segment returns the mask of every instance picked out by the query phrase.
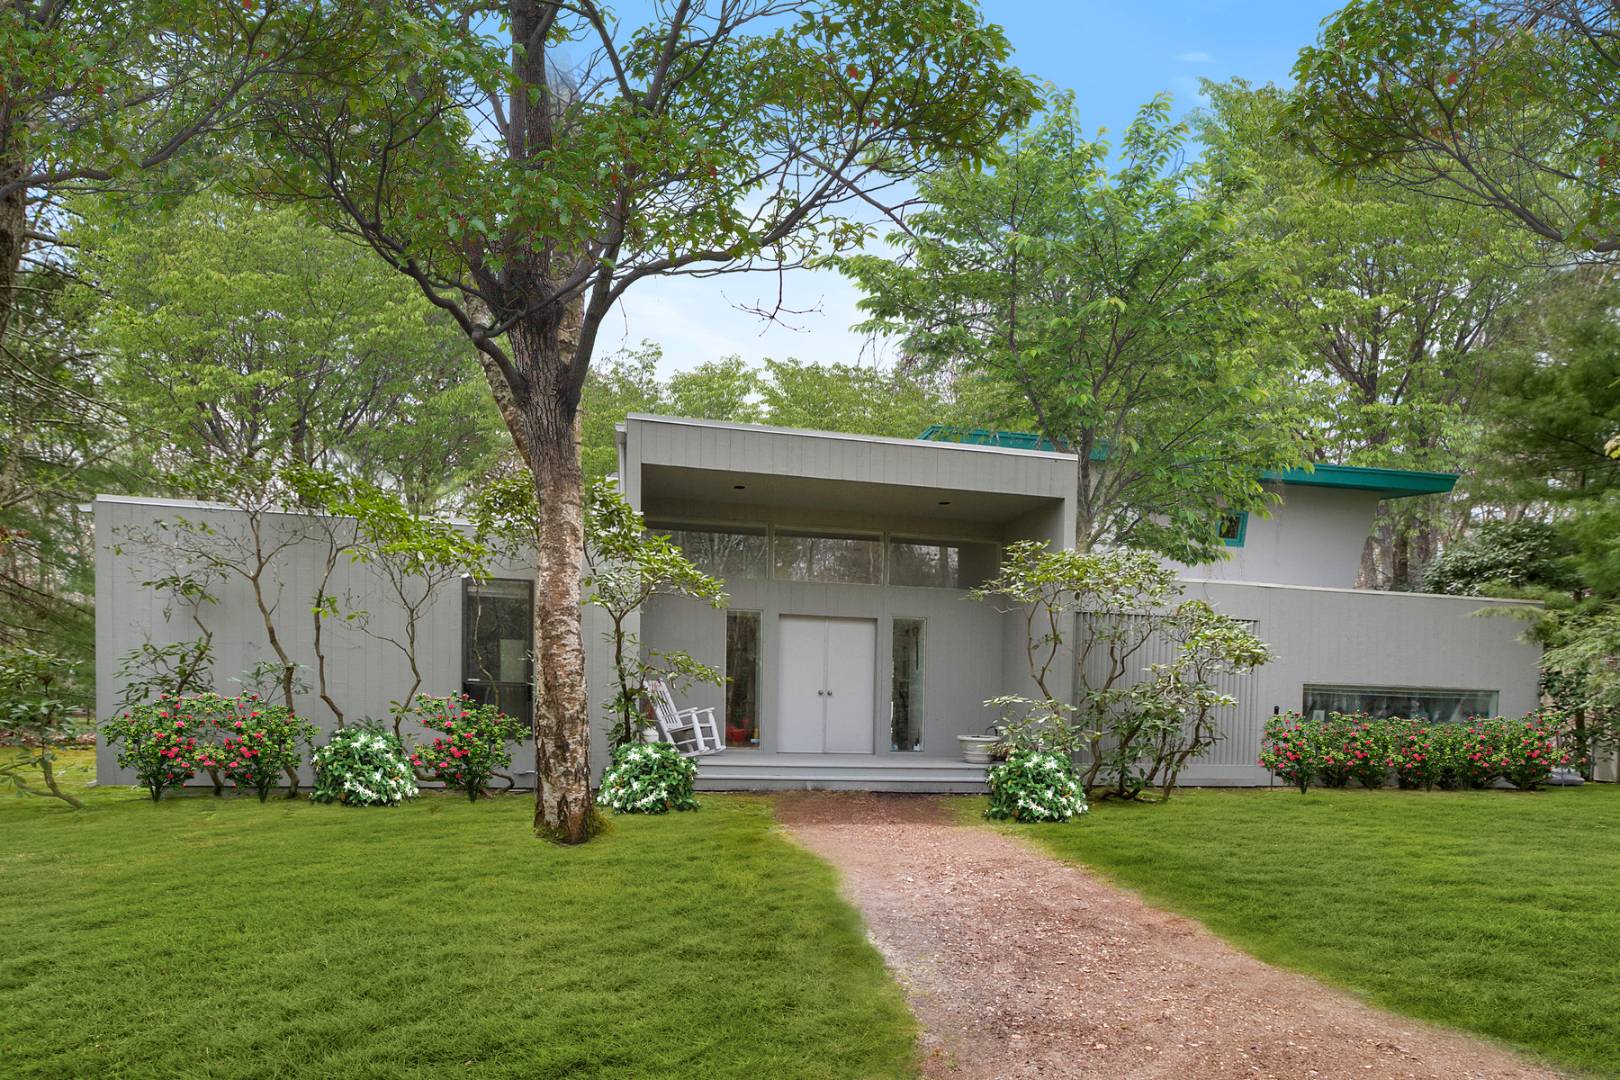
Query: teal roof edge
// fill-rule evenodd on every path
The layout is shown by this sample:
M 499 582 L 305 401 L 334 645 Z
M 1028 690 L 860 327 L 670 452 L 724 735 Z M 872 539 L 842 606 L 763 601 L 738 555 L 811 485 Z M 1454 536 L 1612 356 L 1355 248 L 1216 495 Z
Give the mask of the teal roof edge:
M 1446 493 L 1452 491 L 1460 476 L 1452 473 L 1329 464 L 1323 463 L 1313 467 L 1268 471 L 1262 474 L 1262 480 L 1293 485 L 1370 491 L 1391 499 Z M 931 424 L 918 435 L 919 440 L 959 443 L 1025 450 L 1056 451 L 1054 444 L 1044 436 L 1031 432 L 1012 432 Z M 1093 460 L 1106 460 L 1107 447 L 1099 447 L 1092 452 Z

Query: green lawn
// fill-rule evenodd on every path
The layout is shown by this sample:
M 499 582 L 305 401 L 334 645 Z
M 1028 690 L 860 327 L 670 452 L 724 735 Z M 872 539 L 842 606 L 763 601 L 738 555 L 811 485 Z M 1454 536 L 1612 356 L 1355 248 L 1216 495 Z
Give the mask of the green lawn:
M 38 800 L 0 799 L 0 1061 L 7 1078 L 94 1076 L 281 1077 L 880 1077 L 912 1074 L 914 1027 L 900 996 L 824 865 L 780 837 L 762 800 L 708 796 L 698 813 L 614 819 L 610 834 L 580 849 L 562 850 L 530 838 L 528 798 L 500 798 L 478 804 L 434 795 L 398 809 L 350 809 L 271 799 L 182 797 L 156 805 L 122 788 L 92 793 L 79 813 Z
M 1620 789 L 1606 785 L 1529 794 L 1501 791 L 1459 793 L 1382 791 L 1188 790 L 1162 805 L 1101 804 L 1075 825 L 1015 827 L 1061 857 L 1088 864 L 1168 908 L 1188 914 L 1261 959 L 1306 971 L 1402 1013 L 1475 1031 L 1541 1054 L 1566 1067 L 1620 1076 Z

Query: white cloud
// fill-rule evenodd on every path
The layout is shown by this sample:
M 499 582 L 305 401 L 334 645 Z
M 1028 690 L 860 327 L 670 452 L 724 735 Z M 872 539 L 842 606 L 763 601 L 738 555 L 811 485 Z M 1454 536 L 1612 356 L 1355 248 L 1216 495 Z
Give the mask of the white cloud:
M 1178 61 L 1183 63 L 1204 64 L 1209 63 L 1214 59 L 1210 53 L 1203 51 L 1192 51 L 1178 54 L 1174 57 Z

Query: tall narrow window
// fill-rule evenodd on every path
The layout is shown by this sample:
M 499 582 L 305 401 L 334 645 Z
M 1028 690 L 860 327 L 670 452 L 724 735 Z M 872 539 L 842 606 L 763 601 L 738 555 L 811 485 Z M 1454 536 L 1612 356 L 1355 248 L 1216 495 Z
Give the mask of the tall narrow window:
M 891 749 L 896 751 L 921 752 L 923 737 L 923 619 L 894 618 L 892 635 Z
M 533 653 L 532 582 L 521 580 L 493 580 L 480 582 L 466 579 L 463 602 L 463 649 L 462 668 L 463 692 L 480 703 L 492 703 L 508 715 L 524 720 L 533 716 Z
M 728 747 L 757 747 L 759 742 L 758 712 L 760 665 L 760 612 L 728 611 L 726 615 L 726 665 L 725 742 Z

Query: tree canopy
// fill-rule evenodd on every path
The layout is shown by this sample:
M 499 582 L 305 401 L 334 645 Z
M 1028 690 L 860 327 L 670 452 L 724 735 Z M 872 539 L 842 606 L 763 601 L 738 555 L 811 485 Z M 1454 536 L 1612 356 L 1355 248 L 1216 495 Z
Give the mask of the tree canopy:
M 1605 258 L 1620 256 L 1620 11 L 1602 0 L 1351 0 L 1325 23 L 1317 43 L 1302 50 L 1295 71 L 1301 92 L 1293 105 L 1306 145 L 1341 171 L 1367 180 L 1397 184 L 1436 197 L 1494 209 L 1537 237 Z
M 897 337 L 904 355 L 927 368 L 982 378 L 1019 407 L 1054 444 L 1077 455 L 1078 542 L 1086 547 L 1103 540 L 1146 547 L 1192 563 L 1221 552 L 1218 530 L 1223 513 L 1264 509 L 1263 470 L 1299 464 L 1306 452 L 1292 387 L 1295 354 L 1269 330 L 1258 303 L 1265 286 L 1263 267 L 1234 244 L 1232 200 L 1183 154 L 1190 127 L 1171 120 L 1169 98 L 1155 98 L 1125 130 L 1117 147 L 1085 136 L 1072 99 L 1061 94 L 1048 101 L 1042 118 L 1010 140 L 995 170 L 951 169 L 919 184 L 928 208 L 913 215 L 909 231 L 892 235 L 898 256 L 850 255 L 841 264 L 866 291 L 867 329 Z
M 134 419 L 132 434 L 157 462 L 181 469 L 186 461 L 213 460 L 237 464 L 266 460 L 335 469 L 394 487 L 416 506 L 433 506 L 489 466 L 501 447 L 500 423 L 471 348 L 457 327 L 406 281 L 377 262 L 367 251 L 309 223 L 297 212 L 204 192 L 166 209 L 99 202 L 86 204 L 72 236 L 89 254 L 78 267 L 89 281 L 81 300 L 92 346 L 104 357 L 109 390 Z

